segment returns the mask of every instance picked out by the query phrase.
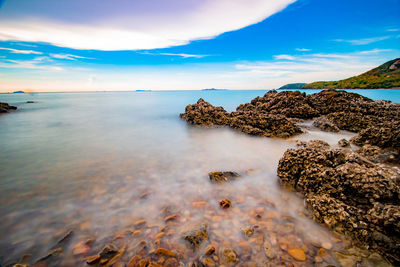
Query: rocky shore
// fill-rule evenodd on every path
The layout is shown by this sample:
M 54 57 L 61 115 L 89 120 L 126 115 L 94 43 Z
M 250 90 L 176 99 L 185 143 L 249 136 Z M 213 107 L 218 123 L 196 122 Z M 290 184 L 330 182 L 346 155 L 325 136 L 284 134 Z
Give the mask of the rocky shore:
M 307 95 L 298 91 L 293 92 L 287 91 L 282 92 L 270 91 L 262 97 L 258 97 L 248 103 L 238 106 L 235 112 L 228 113 L 221 107 L 215 107 L 201 99 L 196 104 L 187 106 L 181 118 L 194 125 L 205 127 L 227 126 L 250 135 L 286 138 L 303 132 L 296 123 L 313 119 L 313 125 L 323 131 L 334 132 L 344 130 L 359 133 L 349 141 L 341 139 L 336 150 L 323 141 L 318 140 L 300 143 L 298 148 L 287 150 L 280 161 L 277 173 L 283 186 L 302 193 L 314 219 L 336 231 L 347 235 L 366 248 L 380 253 L 396 264 L 400 264 L 400 170 L 397 166 L 400 162 L 400 105 L 386 101 L 375 101 L 357 94 L 333 90 L 326 90 L 315 94 Z M 358 147 L 356 151 L 354 146 L 350 148 L 350 143 Z
M 8 103 L 4 103 L 0 102 L 0 113 L 7 113 L 12 110 L 16 110 L 17 108 L 18 107 L 12 106 L 11 107 Z

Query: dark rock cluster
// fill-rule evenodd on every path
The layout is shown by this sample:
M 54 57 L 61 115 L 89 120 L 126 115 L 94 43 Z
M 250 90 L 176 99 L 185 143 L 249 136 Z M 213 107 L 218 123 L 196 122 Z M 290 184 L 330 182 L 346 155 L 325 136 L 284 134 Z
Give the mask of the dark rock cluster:
M 7 113 L 11 110 L 16 110 L 17 108 L 18 107 L 12 106 L 11 107 L 8 103 L 4 103 L 0 102 L 0 113 Z
M 400 172 L 398 168 L 394 168 L 372 162 L 364 156 L 369 153 L 372 158 L 376 158 L 377 153 L 367 147 L 368 151 L 361 154 L 341 149 L 331 149 L 328 144 L 322 141 L 311 141 L 307 143 L 301 143 L 297 149 L 288 149 L 280 160 L 278 168 L 278 175 L 282 184 L 304 194 L 306 202 L 313 213 L 315 219 L 333 229 L 351 236 L 371 248 L 379 251 L 396 262 L 400 263 Z
M 188 122 L 195 125 L 210 127 L 221 126 L 228 126 L 251 135 L 286 138 L 303 132 L 295 122 L 304 119 L 315 119 L 314 125 L 322 130 L 336 132 L 340 130 L 346 130 L 359 133 L 351 142 L 357 145 L 369 144 L 400 151 L 400 104 L 392 103 L 388 101 L 374 101 L 358 94 L 335 90 L 325 90 L 318 93 L 307 95 L 298 91 L 293 92 L 289 91 L 278 92 L 273 90 L 268 92 L 262 97 L 257 97 L 249 103 L 239 105 L 235 112 L 228 113 L 221 107 L 215 107 L 201 99 L 196 104 L 187 106 L 181 117 Z

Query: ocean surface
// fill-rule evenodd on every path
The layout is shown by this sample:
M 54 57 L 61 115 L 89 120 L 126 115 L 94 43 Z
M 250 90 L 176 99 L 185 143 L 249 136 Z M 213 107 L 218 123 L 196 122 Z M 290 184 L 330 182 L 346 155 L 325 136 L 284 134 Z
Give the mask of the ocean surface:
M 73 266 L 85 266 L 85 257 L 97 254 L 105 244 L 123 242 L 128 246 L 121 260 L 127 262 L 136 252 L 135 245 L 143 239 L 152 247 L 157 234 L 164 230 L 165 236 L 160 241 L 162 246 L 182 253 L 181 262 L 186 263 L 200 256 L 202 252 L 189 250 L 181 237 L 186 228 L 193 224 L 204 222 L 208 224 L 210 242 L 232 245 L 241 260 L 262 264 L 266 260 L 262 246 L 265 238 L 271 241 L 274 252 L 282 256 L 283 262 L 290 262 L 291 258 L 285 251 L 293 245 L 304 248 L 309 259 L 315 256 L 315 243 L 324 244 L 333 251 L 349 246 L 349 240 L 333 234 L 307 217 L 303 200 L 294 193 L 280 188 L 276 171 L 279 159 L 288 148 L 295 147 L 296 140 L 322 139 L 334 146 L 342 138 L 351 138 L 355 133 L 345 132 L 331 134 L 309 127 L 307 133 L 287 140 L 253 137 L 224 128 L 203 129 L 190 126 L 178 118 L 188 104 L 195 103 L 200 97 L 229 111 L 257 96 L 262 96 L 266 91 L 157 91 L 149 92 L 44 93 L 28 94 L 0 94 L 0 101 L 18 106 L 18 110 L 0 116 L 0 266 L 15 263 L 23 260 L 31 264 L 49 253 L 69 230 L 74 233 L 63 246 L 63 254 L 53 258 L 56 265 Z M 221 185 L 210 184 L 208 172 L 221 170 L 235 171 L 244 175 L 239 180 Z M 349 90 L 377 100 L 382 99 L 400 103 L 400 90 Z M 252 240 L 243 235 L 241 228 L 255 225 L 261 229 Z M 220 210 L 218 202 L 225 198 L 232 200 L 232 209 Z M 89 238 L 94 240 L 84 248 L 84 253 L 77 253 L 76 244 Z M 334 253 L 326 263 L 337 264 Z M 176 219 L 171 222 L 164 220 L 172 214 Z M 320 90 L 306 90 L 308 94 Z

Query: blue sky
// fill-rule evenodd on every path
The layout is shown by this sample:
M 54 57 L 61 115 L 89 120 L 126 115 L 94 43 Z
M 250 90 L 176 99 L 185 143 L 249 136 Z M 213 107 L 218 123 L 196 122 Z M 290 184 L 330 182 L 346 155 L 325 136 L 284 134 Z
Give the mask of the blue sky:
M 17 90 L 38 91 L 88 91 L 149 89 L 154 90 L 183 90 L 209 88 L 248 89 L 269 89 L 293 82 L 310 82 L 320 80 L 334 80 L 356 75 L 396 57 L 400 57 L 400 0 L 206 0 L 145 0 L 137 1 L 119 0 L 109 1 L 87 0 L 56 1 L 52 0 L 0 0 L 0 93 Z

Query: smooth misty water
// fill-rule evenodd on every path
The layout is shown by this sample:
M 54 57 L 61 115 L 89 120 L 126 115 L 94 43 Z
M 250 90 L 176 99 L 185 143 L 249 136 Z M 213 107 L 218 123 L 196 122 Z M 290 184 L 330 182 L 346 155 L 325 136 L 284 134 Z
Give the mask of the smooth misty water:
M 75 232 L 66 246 L 59 262 L 65 266 L 84 265 L 85 256 L 97 254 L 106 243 L 127 244 L 127 250 L 121 259 L 126 263 L 136 250 L 135 246 L 141 240 L 148 242 L 150 247 L 157 246 L 154 236 L 164 230 L 166 237 L 162 238 L 160 246 L 179 251 L 182 255 L 181 262 L 186 263 L 202 254 L 201 250 L 194 252 L 188 249 L 181 239 L 182 231 L 193 223 L 206 222 L 209 226 L 210 242 L 234 247 L 242 261 L 251 261 L 261 264 L 266 260 L 262 247 L 264 240 L 268 239 L 284 262 L 290 262 L 291 258 L 285 251 L 292 246 L 305 248 L 309 262 L 318 249 L 309 244 L 331 243 L 336 250 L 350 244 L 308 219 L 304 214 L 303 201 L 293 193 L 281 189 L 277 182 L 276 170 L 279 159 L 288 148 L 295 146 L 295 139 L 324 139 L 334 146 L 340 138 L 351 138 L 352 133 L 329 134 L 310 128 L 307 133 L 290 140 L 251 137 L 228 129 L 202 129 L 189 126 L 178 118 L 187 104 L 196 102 L 200 96 L 214 105 L 221 105 L 230 112 L 239 105 L 265 93 L 264 91 L 196 91 L 174 92 L 73 93 L 0 94 L 0 101 L 18 106 L 18 111 L 0 116 L 0 249 L 0 264 L 16 263 L 25 253 L 33 255 L 27 261 L 32 263 L 49 252 L 63 235 L 71 229 Z M 242 179 L 229 184 L 217 185 L 209 183 L 208 171 L 231 170 L 245 174 Z M 363 90 L 357 92 L 374 99 L 385 99 L 400 103 L 400 90 Z M 73 255 L 73 246 L 89 237 L 95 239 L 86 255 Z M 239 229 L 255 225 L 260 228 L 252 239 L 246 238 Z M 231 199 L 233 207 L 226 211 L 220 209 L 217 202 L 224 198 Z M 165 216 L 178 213 L 179 219 L 165 223 Z M 132 235 L 119 236 L 127 230 L 141 230 Z M 135 226 L 135 222 L 145 219 L 146 226 Z M 326 262 L 337 263 L 333 256 Z M 192 203 L 201 202 L 201 208 Z

